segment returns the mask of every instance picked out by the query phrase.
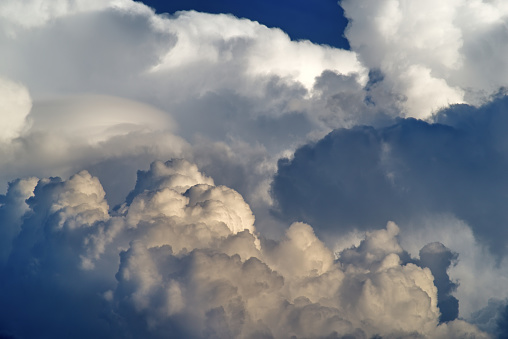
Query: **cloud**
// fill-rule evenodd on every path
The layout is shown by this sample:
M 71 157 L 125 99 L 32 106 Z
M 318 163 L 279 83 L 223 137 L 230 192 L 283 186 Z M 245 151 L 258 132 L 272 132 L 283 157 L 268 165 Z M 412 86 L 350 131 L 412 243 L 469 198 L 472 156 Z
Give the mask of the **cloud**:
M 20 199 L 9 199 L 27 212 L 23 217 L 16 215 L 22 224 L 12 241 L 12 249 L 7 261 L 0 268 L 4 277 L 0 296 L 3 306 L 1 327 L 4 332 L 22 336 L 72 334 L 78 337 L 93 335 L 115 337 L 134 336 L 157 337 L 171 333 L 176 337 L 258 337 L 341 337 L 347 335 L 358 337 L 423 335 L 437 338 L 470 335 L 487 336 L 461 320 L 440 324 L 437 291 L 431 270 L 400 261 L 406 255 L 396 239 L 400 228 L 390 222 L 385 230 L 369 232 L 359 246 L 344 250 L 336 261 L 331 251 L 316 236 L 311 226 L 301 223 L 292 224 L 281 241 L 268 240 L 259 236 L 253 225 L 254 219 L 249 207 L 237 192 L 224 186 L 214 186 L 212 180 L 199 172 L 195 165 L 184 160 L 172 160 L 165 163 L 154 162 L 148 171 L 139 171 L 137 184 L 129 199 L 116 213 L 110 213 L 100 181 L 83 170 L 66 181 L 56 178 L 39 180 L 33 192 L 26 188 L 27 205 Z M 79 309 L 79 313 L 38 312 L 48 305 L 49 299 L 58 310 Z M 6 198 L 15 195 L 23 181 L 12 184 Z M 14 320 L 19 318 L 33 321 L 34 326 L 26 327 Z M 7 223 L 16 223 L 16 218 L 3 216 L 2 231 Z M 76 322 L 91 324 L 84 333 Z M 20 302 L 28 307 L 18 308 Z M 25 288 L 33 291 L 25 295 Z
M 225 14 L 215 15 L 191 11 L 159 16 L 143 4 L 130 1 L 7 1 L 1 3 L 0 91 L 6 99 L 0 107 L 0 179 L 6 193 L 0 196 L 0 271 L 3 278 L 0 284 L 0 336 L 163 337 L 170 333 L 175 337 L 441 337 L 486 336 L 473 326 L 457 318 L 458 314 L 494 334 L 501 311 L 477 321 L 470 316 L 494 296 L 504 299 L 507 274 L 502 237 L 505 159 L 504 117 L 504 60 L 482 53 L 478 45 L 502 52 L 504 4 L 469 1 L 436 6 L 407 5 L 404 9 L 397 1 L 369 3 L 342 2 L 351 23 L 347 32 L 353 51 L 345 51 L 304 41 L 291 41 L 283 31 Z M 477 105 L 491 99 L 486 106 L 456 105 L 430 117 L 430 113 L 457 101 Z M 429 121 L 395 120 L 398 116 L 426 117 Z M 278 217 L 271 213 L 275 203 L 280 208 Z
M 29 115 L 24 107 L 14 106 L 9 108 L 9 114 L 15 117 L 20 117 L 15 138 L 6 139 L 0 142 L 0 161 L 2 184 L 19 176 L 69 175 L 81 168 L 85 168 L 106 181 L 106 188 L 113 204 L 122 202 L 129 190 L 128 185 L 134 184 L 136 170 L 144 164 L 160 157 L 164 158 L 188 153 L 189 144 L 171 132 L 175 125 L 169 116 L 152 106 L 116 97 L 92 95 L 81 95 L 49 100 L 35 101 Z M 31 105 L 30 96 L 26 92 L 28 109 Z M 121 167 L 124 171 L 111 172 Z
M 348 51 L 329 47 L 316 45 L 307 40 L 299 41 L 291 41 L 287 34 L 278 29 L 273 29 L 252 21 L 244 19 L 240 20 L 230 15 L 215 15 L 190 11 L 180 13 L 172 20 L 163 22 L 169 31 L 175 34 L 178 38 L 176 45 L 164 57 L 160 63 L 154 67 L 153 71 L 167 69 L 187 67 L 193 65 L 207 63 L 211 64 L 226 63 L 236 66 L 239 62 L 246 67 L 246 75 L 253 77 L 269 75 L 275 75 L 283 79 L 293 79 L 301 83 L 306 89 L 310 90 L 315 82 L 314 78 L 327 69 L 336 71 L 346 75 L 360 73 L 365 81 L 366 71 L 357 60 L 355 54 Z
M 449 1 L 445 4 L 437 1 L 422 3 L 407 3 L 403 1 L 342 1 L 341 5 L 344 9 L 345 15 L 350 21 L 345 34 L 350 43 L 352 50 L 356 52 L 364 65 L 370 69 L 379 70 L 385 75 L 381 86 L 400 95 L 399 106 L 404 114 L 410 117 L 427 118 L 434 112 L 451 104 L 466 103 L 478 105 L 487 101 L 490 95 L 506 85 L 507 64 L 505 59 L 498 57 L 506 52 L 506 14 L 508 10 L 503 1 Z
M 41 26 L 53 19 L 75 13 L 91 11 L 102 9 L 114 3 L 114 1 L 89 1 L 59 0 L 51 2 L 42 2 L 35 0 L 30 1 L 16 2 L 3 2 L 0 8 L 0 15 L 4 20 L 4 25 L 13 24 L 18 25 L 24 28 L 31 28 Z M 117 5 L 122 2 L 116 1 Z
M 373 229 L 374 225 L 394 219 L 402 228 L 401 236 L 403 245 L 414 256 L 428 243 L 439 242 L 458 254 L 458 264 L 449 266 L 449 261 L 454 255 L 445 251 L 438 257 L 443 261 L 438 272 L 423 261 L 426 253 L 420 253 L 421 265 L 431 268 L 436 278 L 435 284 L 442 290 L 439 301 L 450 303 L 450 313 L 444 311 L 444 304 L 440 304 L 444 320 L 448 314 L 454 318 L 458 308 L 460 316 L 466 318 L 481 307 L 487 306 L 488 300 L 494 296 L 501 298 L 506 297 L 505 281 L 508 276 L 502 230 L 499 226 L 506 223 L 506 214 L 503 206 L 505 186 L 504 174 L 506 170 L 505 139 L 502 129 L 507 98 L 502 96 L 479 108 L 466 105 L 453 106 L 436 114 L 434 124 L 410 119 L 400 120 L 397 124 L 383 128 L 359 127 L 334 131 L 318 142 L 304 146 L 296 151 L 293 159 L 281 159 L 272 187 L 272 191 L 277 213 L 285 222 L 302 221 L 312 224 L 330 247 L 344 248 L 339 241 L 349 235 L 356 239 L 359 232 Z
M 502 337 L 508 335 L 508 305 L 502 309 L 502 311 L 501 315 L 498 319 L 497 326 L 498 324 L 498 333 L 500 337 Z
M 0 141 L 4 142 L 9 141 L 19 136 L 25 127 L 26 125 L 26 118 L 28 115 L 32 106 L 32 102 L 29 93 L 25 87 L 9 80 L 0 78 L 0 92 L 3 98 L 0 108 L 0 125 L 2 126 L 3 130 Z
M 442 244 L 438 242 L 434 242 L 426 245 L 420 251 L 420 259 L 419 264 L 423 267 L 428 267 L 431 271 L 434 277 L 434 283 L 438 290 L 438 306 L 441 312 L 440 321 L 444 322 L 456 319 L 459 313 L 459 301 L 451 293 L 457 289 L 458 285 L 457 283 L 450 281 L 447 271 L 451 264 L 456 264 L 458 254 L 451 251 Z
M 136 178 L 135 171 L 155 160 L 183 157 L 196 162 L 219 183 L 232 186 L 242 194 L 259 216 L 259 228 L 273 236 L 281 236 L 285 227 L 269 214 L 271 199 L 268 191 L 278 158 L 308 140 L 320 137 L 332 128 L 388 120 L 397 113 L 384 114 L 364 104 L 368 70 L 360 64 L 355 53 L 301 41 L 293 41 L 281 30 L 229 15 L 215 15 L 190 11 L 166 16 L 158 15 L 140 3 L 120 1 L 83 4 L 79 2 L 41 2 L 44 12 L 17 11 L 9 15 L 11 9 L 22 5 L 8 2 L 2 8 L 10 32 L 0 36 L 3 53 L 0 57 L 0 73 L 22 84 L 29 92 L 33 106 L 29 114 L 19 112 L 16 116 L 25 116 L 30 123 L 22 125 L 23 133 L 2 148 L 0 167 L 3 186 L 19 177 L 32 176 L 43 177 L 55 175 L 67 177 L 83 169 L 100 178 L 111 206 L 121 204 Z
M 484 308 L 472 314 L 471 322 L 475 324 L 479 327 L 492 333 L 495 333 L 498 338 L 505 338 L 507 329 L 506 323 L 508 318 L 507 309 L 507 305 L 506 300 L 501 300 L 493 298 L 489 300 L 488 305 Z
M 364 229 L 391 219 L 404 223 L 410 219 L 430 213 L 452 213 L 469 224 L 479 239 L 486 242 L 492 250 L 502 256 L 506 251 L 498 226 L 505 223 L 504 201 L 506 160 L 502 149 L 505 143 L 504 136 L 497 132 L 502 123 L 506 98 L 502 97 L 478 109 L 468 106 L 454 106 L 437 114 L 435 124 L 412 119 L 401 120 L 395 125 L 383 128 L 361 127 L 335 130 L 317 143 L 307 145 L 297 150 L 293 160 L 280 160 L 272 188 L 274 197 L 278 203 L 281 215 L 291 221 L 300 220 L 311 223 L 324 234 L 341 230 Z
M 438 241 L 443 244 L 458 256 L 446 271 L 450 278 L 451 286 L 455 285 L 456 290 L 449 293 L 459 301 L 459 317 L 475 323 L 473 314 L 482 308 L 487 307 L 490 298 L 496 298 L 500 299 L 507 297 L 505 286 L 508 280 L 508 268 L 505 260 L 492 253 L 487 246 L 475 237 L 470 226 L 463 221 L 448 213 L 449 214 L 428 214 L 422 218 L 416 219 L 405 225 L 400 235 L 401 245 L 413 256 L 418 256 L 421 249 L 427 244 Z
M 7 259 L 12 249 L 12 242 L 20 231 L 22 221 L 22 217 L 29 209 L 28 205 L 24 201 L 32 196 L 33 196 L 33 191 L 38 181 L 37 177 L 27 179 L 19 179 L 10 183 L 6 195 L 1 195 L 0 206 L 0 217 L 4 222 L 2 229 L 0 260 L 3 265 Z
M 172 16 L 157 16 L 148 8 L 136 2 L 123 1 L 103 4 L 101 8 L 83 9 L 79 6 L 69 7 L 75 9 L 53 17 L 34 30 L 16 26 L 16 37 L 3 36 L 1 42 L 5 52 L 1 58 L 0 72 L 26 85 L 35 99 L 54 94 L 98 93 L 148 102 L 173 114 L 186 133 L 196 133 L 187 125 L 195 122 L 186 118 L 187 108 L 194 100 L 202 98 L 207 105 L 198 112 L 203 116 L 219 114 L 229 102 L 246 102 L 241 115 L 230 116 L 231 122 L 256 119 L 260 115 L 266 116 L 293 113 L 288 102 L 297 98 L 308 101 L 316 78 L 326 69 L 348 76 L 355 76 L 360 84 L 366 84 L 368 71 L 358 61 L 355 53 L 326 46 L 315 45 L 308 41 L 293 41 L 281 30 L 264 26 L 259 23 L 222 14 L 218 15 L 194 12 L 179 12 Z M 273 90 L 278 90 L 278 95 L 271 95 Z
M 364 85 L 368 80 L 368 70 L 360 64 L 354 52 L 314 44 L 308 41 L 292 41 L 283 31 L 229 15 L 215 15 L 191 11 L 159 16 L 143 4 L 125 0 L 108 2 L 40 1 L 41 11 L 33 12 L 34 2 L 5 2 L 0 9 L 9 32 L 1 35 L 0 73 L 27 89 L 34 105 L 27 118 L 32 125 L 18 125 L 25 128 L 22 138 L 7 146 L 3 156 L 5 163 L 1 163 L 4 184 L 21 176 L 40 176 L 59 175 L 65 177 L 84 168 L 103 179 L 106 191 L 114 206 L 122 201 L 125 189 L 135 182 L 135 170 L 155 160 L 186 156 L 201 164 L 210 163 L 210 156 L 197 149 L 214 148 L 218 157 L 224 148 L 246 150 L 236 154 L 230 167 L 259 166 L 253 171 L 264 174 L 258 178 L 265 182 L 269 180 L 276 160 L 281 153 L 289 152 L 305 141 L 327 133 L 330 129 L 358 121 L 371 122 L 378 113 L 369 111 L 360 118 L 354 117 L 364 106 Z M 255 180 L 247 181 L 242 192 L 250 201 L 252 196 L 268 195 L 260 192 Z M 133 161 L 126 174 L 112 179 L 108 168 L 123 167 Z M 187 149 L 184 141 L 175 139 L 174 134 L 197 146 L 195 154 Z M 244 154 L 256 154 L 265 160 L 261 167 Z M 320 80 L 324 71 L 329 73 L 328 78 L 339 78 L 336 82 Z M 343 81 L 342 87 L 333 89 L 338 81 Z M 344 107 L 358 107 L 353 113 Z M 135 111 L 144 111 L 144 119 Z M 20 111 L 16 116 L 27 117 Z
M 169 131 L 174 130 L 174 123 L 168 114 L 151 106 L 134 101 L 116 97 L 93 95 L 81 95 L 77 96 L 66 96 L 62 98 L 36 101 L 29 116 L 32 126 L 30 133 L 53 133 L 76 139 L 83 139 L 90 144 L 95 144 L 106 141 L 113 137 L 137 131 L 151 131 L 164 130 Z

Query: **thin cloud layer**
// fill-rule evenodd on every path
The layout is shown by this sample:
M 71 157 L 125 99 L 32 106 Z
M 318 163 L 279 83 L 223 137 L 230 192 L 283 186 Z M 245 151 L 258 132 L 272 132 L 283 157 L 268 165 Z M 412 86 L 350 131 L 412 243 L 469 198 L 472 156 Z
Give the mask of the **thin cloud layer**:
M 386 229 L 368 233 L 360 245 L 346 250 L 335 260 L 331 251 L 317 238 L 309 225 L 297 222 L 289 227 L 284 238 L 276 242 L 260 238 L 253 225 L 254 219 L 249 207 L 237 192 L 224 186 L 214 186 L 212 180 L 200 173 L 195 165 L 183 160 L 174 160 L 164 163 L 153 163 L 149 171 L 139 173 L 137 185 L 131 196 L 132 200 L 121 207 L 117 213 L 110 214 L 100 181 L 83 170 L 66 181 L 56 178 L 39 180 L 32 192 L 33 180 L 12 182 L 4 205 L 28 211 L 22 216 L 3 218 L 2 225 L 13 225 L 16 230 L 8 258 L 2 265 L 2 330 L 7 336 L 36 336 L 59 335 L 111 337 L 160 337 L 164 336 L 205 338 L 224 337 L 344 337 L 370 338 L 375 335 L 386 337 L 410 337 L 416 335 L 438 338 L 472 336 L 479 338 L 488 336 L 471 325 L 459 320 L 440 324 L 437 291 L 431 270 L 400 261 L 406 257 L 396 238 L 400 228 L 389 222 Z M 41 312 L 50 302 L 56 312 Z M 32 326 L 25 326 L 14 319 L 28 319 Z M 20 194 L 30 198 L 25 201 L 14 198 Z M 15 307 L 21 301 L 26 308 Z

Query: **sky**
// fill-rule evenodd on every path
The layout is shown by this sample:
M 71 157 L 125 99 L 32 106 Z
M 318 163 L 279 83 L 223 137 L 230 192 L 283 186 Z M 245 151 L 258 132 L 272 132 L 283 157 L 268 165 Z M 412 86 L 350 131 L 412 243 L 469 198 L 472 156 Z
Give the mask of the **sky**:
M 31 0 L 5 0 L 0 3 L 0 272 L 0 338 L 508 338 L 508 176 L 508 95 L 508 4 L 501 0 L 473 0 L 429 1 L 379 0 L 259 1 L 252 3 L 233 1 Z

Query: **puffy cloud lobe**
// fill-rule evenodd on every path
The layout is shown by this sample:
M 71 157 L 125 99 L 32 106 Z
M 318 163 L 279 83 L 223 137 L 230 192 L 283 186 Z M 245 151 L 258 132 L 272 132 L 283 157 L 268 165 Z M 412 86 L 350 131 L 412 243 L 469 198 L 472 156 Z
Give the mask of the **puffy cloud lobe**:
M 110 217 L 104 191 L 98 179 L 93 177 L 87 171 L 82 171 L 66 181 L 56 178 L 44 179 L 40 180 L 33 190 L 33 196 L 27 199 L 29 209 L 24 215 L 20 215 L 18 219 L 23 220 L 20 231 L 13 240 L 11 252 L 7 264 L 15 270 L 35 270 L 31 273 L 37 274 L 39 270 L 43 273 L 54 272 L 61 274 L 75 265 L 76 255 L 70 255 L 70 252 L 79 253 L 83 251 L 84 237 L 93 231 L 96 224 L 106 222 Z M 21 262 L 28 266 L 17 265 Z
M 128 197 L 135 196 L 129 205 L 122 208 L 126 210 L 126 216 L 127 226 L 131 228 L 149 228 L 144 232 L 146 241 L 152 246 L 170 245 L 175 253 L 209 247 L 218 239 L 246 230 L 254 232 L 254 217 L 249 207 L 237 192 L 224 186 L 213 186 L 213 180 L 205 176 L 198 171 L 197 166 L 186 161 L 177 159 L 165 163 L 153 162 L 148 172 L 139 171 L 137 185 Z
M 189 12 L 180 12 L 174 20 L 165 22 L 167 29 L 175 34 L 179 38 L 176 44 L 163 59 L 161 63 L 155 66 L 154 70 L 175 68 L 207 62 L 212 63 L 234 63 L 243 62 L 247 68 L 246 73 L 252 76 L 276 75 L 281 78 L 293 78 L 300 82 L 310 91 L 314 83 L 314 78 L 327 69 L 346 74 L 360 73 L 363 77 L 362 81 L 366 80 L 366 71 L 357 60 L 354 53 L 325 46 L 318 46 L 306 40 L 295 42 L 291 41 L 287 34 L 278 29 L 271 29 L 252 21 L 244 19 L 240 20 L 232 16 L 223 14 L 215 15 L 191 11 Z
M 400 261 L 406 255 L 397 241 L 398 227 L 391 222 L 386 229 L 368 233 L 361 245 L 343 251 L 336 261 L 328 248 L 318 239 L 309 225 L 295 222 L 280 242 L 257 238 L 252 213 L 239 194 L 223 186 L 216 186 L 192 164 L 184 160 L 173 160 L 166 163 L 152 163 L 150 171 L 140 171 L 138 182 L 131 201 L 110 216 L 100 182 L 86 172 L 80 172 L 65 182 L 55 178 L 40 180 L 28 201 L 28 212 L 23 218 L 21 230 L 13 242 L 13 248 L 6 266 L 1 267 L 4 277 L 0 297 L 4 305 L 15 310 L 12 315 L 3 311 L 1 327 L 6 333 L 33 335 L 33 330 L 46 335 L 70 333 L 80 336 L 78 322 L 92 324 L 82 335 L 116 337 L 134 336 L 153 337 L 171 336 L 178 337 L 335 337 L 410 336 L 416 333 L 429 337 L 486 336 L 472 326 L 459 320 L 439 325 L 438 297 L 431 270 Z M 82 310 L 80 319 L 75 313 L 48 312 L 36 321 L 34 329 L 25 329 L 12 318 L 34 319 L 46 302 L 44 295 L 49 295 L 63 311 L 72 305 Z M 8 197 L 14 194 L 18 182 L 11 185 Z M 62 319 L 67 319 L 68 326 L 56 328 Z M 16 306 L 20 301 L 32 307 L 22 309 Z M 23 288 L 32 288 L 34 293 L 23 295 Z
M 453 284 L 457 288 L 450 294 L 459 300 L 459 317 L 471 321 L 472 314 L 482 308 L 487 307 L 489 300 L 494 297 L 499 299 L 506 298 L 506 283 L 508 279 L 508 271 L 505 260 L 490 251 L 487 245 L 474 236 L 472 228 L 464 221 L 449 213 L 441 214 L 433 214 L 429 213 L 422 218 L 416 218 L 406 225 L 400 235 L 401 245 L 413 256 L 417 257 L 420 251 L 424 245 L 438 241 L 450 249 L 440 253 L 438 257 L 442 265 L 436 265 L 442 273 L 448 257 L 455 257 L 454 251 L 458 256 L 457 260 L 453 260 L 446 271 L 449 277 L 436 272 L 436 286 L 440 286 L 442 292 L 438 291 L 438 296 L 444 296 L 442 289 L 448 290 Z M 442 317 L 447 313 L 443 308 Z M 422 262 L 418 265 L 425 266 Z M 436 270 L 430 266 L 432 270 Z
M 361 61 L 370 69 L 379 69 L 385 76 L 382 86 L 401 95 L 400 107 L 407 116 L 422 118 L 427 118 L 434 112 L 451 104 L 466 102 L 472 104 L 478 104 L 484 102 L 490 94 L 497 92 L 500 87 L 506 86 L 507 61 L 497 56 L 505 54 L 506 38 L 506 14 L 508 9 L 502 1 L 449 1 L 445 4 L 437 1 L 423 3 L 409 2 L 396 0 L 368 1 L 342 1 L 341 5 L 350 21 L 345 33 L 350 43 L 352 50 L 357 52 Z
M 170 188 L 180 194 L 185 193 L 190 187 L 201 184 L 213 186 L 214 182 L 212 178 L 207 177 L 200 172 L 196 165 L 184 160 L 176 159 L 164 163 L 160 161 L 156 161 L 151 164 L 149 171 L 138 171 L 136 185 L 134 189 L 127 198 L 127 202 L 131 203 L 134 196 L 138 195 L 146 190 L 151 191 L 164 188 Z
M 319 258 L 319 251 L 308 259 L 309 266 L 298 267 L 298 275 L 286 270 L 287 274 L 281 274 L 284 266 L 300 266 L 298 261 L 289 261 L 282 265 L 270 266 L 254 256 L 244 261 L 237 255 L 230 256 L 217 251 L 196 250 L 178 260 L 168 247 L 145 248 L 136 242 L 124 253 L 117 278 L 120 282 L 114 296 L 120 301 L 129 300 L 128 305 L 138 312 L 145 311 L 146 321 L 152 326 L 155 333 L 168 327 L 168 323 L 180 320 L 171 316 L 181 313 L 195 325 L 189 334 L 198 337 L 249 337 L 259 335 L 260 331 L 274 337 L 324 337 L 330 335 L 354 334 L 367 337 L 377 333 L 382 335 L 407 334 L 416 331 L 422 334 L 439 337 L 436 327 L 440 329 L 450 326 L 445 324 L 438 327 L 437 293 L 430 270 L 420 268 L 412 264 L 401 266 L 397 254 L 376 247 L 383 244 L 382 239 L 393 238 L 399 229 L 392 224 L 387 231 L 379 231 L 368 238 L 363 255 L 377 257 L 378 265 L 356 265 L 345 262 L 345 270 L 331 260 L 332 255 L 329 251 Z M 309 226 L 295 223 L 288 231 L 287 240 L 277 245 L 278 249 L 258 256 L 266 255 L 268 262 L 275 259 L 268 256 L 274 255 L 280 261 L 288 245 L 294 249 L 284 257 L 290 259 L 292 255 L 304 257 L 310 245 L 325 247 L 313 234 Z M 467 331 L 481 335 L 465 325 Z M 323 271 L 323 262 L 328 263 Z M 254 238 L 249 239 L 252 247 Z M 293 233 L 301 233 L 299 238 Z M 273 267 L 281 268 L 274 272 Z
M 108 206 L 104 198 L 104 192 L 97 178 L 92 177 L 86 172 L 80 172 L 66 181 L 56 178 L 38 180 L 32 179 L 12 183 L 3 206 L 11 211 L 10 215 L 4 212 L 1 225 L 2 234 L 14 226 L 19 225 L 17 232 L 5 249 L 10 250 L 6 261 L 1 263 L 1 283 L 0 303 L 2 303 L 0 331 L 12 336 L 31 337 L 44 335 L 63 336 L 69 333 L 79 333 L 85 337 L 103 331 L 107 337 L 108 328 L 104 320 L 96 316 L 103 311 L 105 304 L 96 296 L 97 288 L 101 289 L 114 281 L 114 277 L 97 272 L 89 274 L 80 269 L 80 255 L 84 254 L 84 242 L 87 236 L 96 231 L 97 225 L 109 220 Z M 17 211 L 16 219 L 12 218 L 12 213 Z M 86 326 L 82 319 L 88 319 Z

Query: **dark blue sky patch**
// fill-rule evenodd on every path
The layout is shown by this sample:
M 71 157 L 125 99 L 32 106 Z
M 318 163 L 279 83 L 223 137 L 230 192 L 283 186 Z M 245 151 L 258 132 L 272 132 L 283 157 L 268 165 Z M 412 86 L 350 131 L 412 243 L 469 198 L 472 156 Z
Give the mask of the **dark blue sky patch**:
M 251 19 L 269 27 L 278 27 L 285 31 L 294 40 L 306 39 L 319 44 L 325 44 L 349 50 L 349 44 L 343 35 L 348 22 L 336 0 L 282 0 L 272 1 L 268 0 L 252 1 L 224 0 L 218 1 L 196 0 L 182 0 L 168 1 L 144 0 L 143 3 L 155 9 L 157 13 L 173 13 L 180 10 L 193 10 L 211 13 L 230 13 L 238 17 Z

